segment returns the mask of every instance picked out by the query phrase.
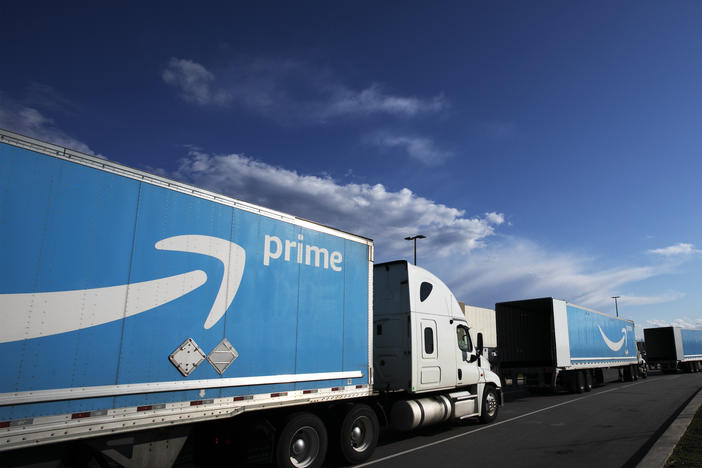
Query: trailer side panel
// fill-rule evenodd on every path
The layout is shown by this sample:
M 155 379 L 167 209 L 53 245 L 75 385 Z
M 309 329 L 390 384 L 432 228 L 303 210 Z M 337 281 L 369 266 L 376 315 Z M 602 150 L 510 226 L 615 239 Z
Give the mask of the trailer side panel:
M 637 354 L 633 322 L 609 315 L 604 314 L 568 303 L 567 310 L 571 361 L 572 365 L 592 365 L 596 364 L 613 365 L 637 362 Z
M 698 329 L 680 329 L 683 353 L 683 360 L 702 360 L 702 330 Z
M 143 173 L 83 155 L 90 164 L 75 162 L 64 154 L 51 155 L 12 144 L 0 143 L 0 249 L 3 260 L 0 282 L 0 360 L 4 376 L 0 381 L 0 420 L 14 430 L 20 420 L 27 427 L 58 415 L 68 419 L 108 415 L 119 422 L 115 408 L 166 409 L 177 418 L 179 404 L 190 412 L 209 404 L 224 408 L 217 416 L 236 408 L 265 407 L 269 399 L 313 401 L 315 393 L 303 397 L 300 389 L 335 389 L 333 398 L 370 393 L 370 305 L 372 241 L 222 197 L 217 202 L 212 195 L 172 181 L 148 180 Z M 32 443 L 31 435 L 15 439 Z

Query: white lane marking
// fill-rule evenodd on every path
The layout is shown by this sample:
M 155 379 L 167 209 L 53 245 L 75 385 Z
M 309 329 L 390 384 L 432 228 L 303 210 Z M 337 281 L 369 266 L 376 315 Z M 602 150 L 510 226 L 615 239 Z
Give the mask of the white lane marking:
M 645 383 L 644 381 L 634 383 L 580 397 L 550 406 L 508 419 L 480 427 L 473 430 L 452 436 L 403 451 L 361 464 L 354 466 L 358 468 L 371 465 L 401 456 L 449 441 L 460 438 L 473 433 L 489 429 L 545 411 L 579 401 L 583 399 L 589 398 L 630 387 L 634 385 Z

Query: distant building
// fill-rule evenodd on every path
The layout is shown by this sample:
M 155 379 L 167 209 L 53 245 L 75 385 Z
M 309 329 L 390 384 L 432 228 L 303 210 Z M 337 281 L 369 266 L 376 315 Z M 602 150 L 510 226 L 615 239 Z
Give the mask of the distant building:
M 467 320 L 470 331 L 471 338 L 474 344 L 477 342 L 477 333 L 482 333 L 483 337 L 483 343 L 484 347 L 493 350 L 497 347 L 496 326 L 495 310 L 467 305 L 462 302 L 458 302 Z

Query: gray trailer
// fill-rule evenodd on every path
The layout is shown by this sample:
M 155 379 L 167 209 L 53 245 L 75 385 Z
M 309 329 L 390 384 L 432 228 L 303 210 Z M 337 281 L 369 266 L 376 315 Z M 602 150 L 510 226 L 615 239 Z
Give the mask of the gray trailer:
M 647 356 L 647 361 L 650 366 L 660 365 L 663 372 L 675 372 L 680 369 L 690 372 L 699 372 L 702 368 L 702 329 L 689 329 L 670 326 L 644 329 L 644 334 Z

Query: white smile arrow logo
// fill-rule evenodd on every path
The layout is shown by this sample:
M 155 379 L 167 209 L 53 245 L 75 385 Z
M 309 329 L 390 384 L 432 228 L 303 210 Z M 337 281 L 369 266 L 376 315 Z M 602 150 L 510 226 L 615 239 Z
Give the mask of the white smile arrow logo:
M 41 293 L 0 294 L 0 343 L 53 335 L 96 326 L 139 314 L 165 304 L 189 293 L 207 282 L 207 274 L 201 270 L 194 270 L 189 272 L 155 280 L 101 288 Z M 232 303 L 241 281 L 245 264 L 245 250 L 237 244 L 215 237 L 196 235 L 183 235 L 164 239 L 154 244 L 157 249 L 201 254 L 217 258 L 224 266 L 223 276 L 217 295 L 204 324 L 204 329 L 209 329 L 218 322 Z
M 613 351 L 618 351 L 621 349 L 627 338 L 626 328 L 622 328 L 621 333 L 622 331 L 622 337 L 619 341 L 615 342 L 609 339 L 605 334 L 600 326 L 598 324 L 598 328 L 601 334 L 603 339 L 608 347 Z M 625 354 L 628 354 L 628 349 L 627 349 Z

